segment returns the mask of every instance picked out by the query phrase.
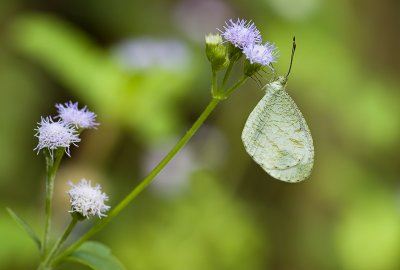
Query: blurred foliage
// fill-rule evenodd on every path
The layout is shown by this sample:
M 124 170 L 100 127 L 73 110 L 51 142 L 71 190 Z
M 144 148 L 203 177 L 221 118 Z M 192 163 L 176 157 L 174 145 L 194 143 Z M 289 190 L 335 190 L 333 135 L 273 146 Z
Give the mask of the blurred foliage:
M 125 223 L 113 234 L 106 234 L 106 239 L 110 241 L 116 241 L 122 244 L 114 247 L 114 251 L 124 261 L 131 261 L 129 269 L 166 269 L 183 270 L 189 268 L 194 270 L 199 269 L 260 269 L 262 263 L 267 257 L 267 246 L 260 236 L 264 233 L 262 227 L 257 222 L 252 211 L 225 190 L 215 177 L 205 172 L 194 173 L 189 191 L 185 194 L 169 200 L 161 200 L 153 196 L 149 196 L 138 202 L 136 209 L 131 214 L 136 222 L 132 224 Z M 132 241 L 125 241 L 128 234 Z M 153 254 L 158 254 L 156 260 Z
M 159 138 L 174 131 L 180 118 L 174 109 L 177 100 L 186 90 L 186 85 L 190 84 L 190 77 L 194 75 L 196 66 L 193 62 L 189 67 L 181 69 L 179 73 L 167 70 L 151 70 L 151 72 L 136 72 L 132 74 L 125 72 L 112 61 L 110 54 L 97 47 L 87 36 L 61 20 L 54 17 L 41 14 L 28 14 L 15 21 L 12 30 L 16 46 L 20 50 L 42 64 L 71 89 L 77 92 L 85 100 L 89 100 L 99 115 L 104 115 L 114 120 L 121 121 L 132 127 L 145 142 Z M 135 108 L 134 113 L 131 108 Z
M 36 248 L 35 244 L 25 233 L 20 227 L 16 225 L 15 221 L 9 217 L 6 211 L 2 211 L 0 221 L 1 234 L 0 255 L 0 265 L 2 269 L 28 269 L 33 267 L 34 263 L 38 262 L 39 253 Z M 29 209 L 33 211 L 36 209 Z
M 194 120 L 209 99 L 210 73 L 204 52 L 203 35 L 222 27 L 225 20 L 238 17 L 252 19 L 261 31 L 265 40 L 274 42 L 280 49 L 276 72 L 282 74 L 288 69 L 292 36 L 296 36 L 298 46 L 287 89 L 307 119 L 314 139 L 316 155 L 313 176 L 303 184 L 289 185 L 271 179 L 246 155 L 240 140 L 240 134 L 247 116 L 263 94 L 253 82 L 248 83 L 215 111 L 182 153 L 144 194 L 95 238 L 107 244 L 128 269 L 298 269 L 392 270 L 400 268 L 400 187 L 399 183 L 400 137 L 400 81 L 398 75 L 400 69 L 399 2 L 394 0 L 376 1 L 263 0 L 247 1 L 210 0 L 154 1 L 89 1 L 20 1 L 2 0 L 0 4 L 0 150 L 0 269 L 33 269 L 38 258 L 33 243 L 5 212 L 8 205 L 29 222 L 40 235 L 43 213 L 44 159 L 33 152 L 36 143 L 33 130 L 41 115 L 55 114 L 54 103 L 72 100 L 85 104 L 99 115 L 100 129 L 85 133 L 79 148 L 72 149 L 72 158 L 64 161 L 56 183 L 55 212 L 55 229 L 61 230 L 67 221 L 66 181 L 85 177 L 102 183 L 114 206 L 161 157 Z M 188 51 L 186 65 L 176 68 L 154 67 L 126 69 L 115 59 L 114 50 L 121 41 L 142 39 L 145 37 L 154 40 L 173 39 L 182 43 Z M 62 269 L 85 269 L 68 262 Z M 75 237 L 87 229 L 88 223 L 77 228 Z M 166 192 L 175 187 L 177 192 Z

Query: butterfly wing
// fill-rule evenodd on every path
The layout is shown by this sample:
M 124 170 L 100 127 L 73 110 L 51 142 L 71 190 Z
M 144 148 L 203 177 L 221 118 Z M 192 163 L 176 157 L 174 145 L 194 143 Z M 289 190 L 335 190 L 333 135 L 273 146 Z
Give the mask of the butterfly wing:
M 265 95 L 250 114 L 247 120 L 242 133 L 242 140 L 246 150 L 249 154 L 268 174 L 277 179 L 288 182 L 297 182 L 306 179 L 310 174 L 313 166 L 314 156 L 314 149 L 311 134 L 303 116 L 297 106 L 282 86 L 278 91 L 269 91 L 268 86 Z

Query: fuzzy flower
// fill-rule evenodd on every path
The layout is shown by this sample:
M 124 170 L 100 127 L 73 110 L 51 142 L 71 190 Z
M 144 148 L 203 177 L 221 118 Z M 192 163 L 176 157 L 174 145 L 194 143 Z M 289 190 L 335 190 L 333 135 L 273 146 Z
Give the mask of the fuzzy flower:
M 237 47 L 242 48 L 250 46 L 256 43 L 261 42 L 261 38 L 260 31 L 256 27 L 253 22 L 249 21 L 249 22 L 239 19 L 235 23 L 231 18 L 224 27 L 224 31 L 219 30 L 221 34 L 227 41 L 231 43 Z
M 67 192 L 70 197 L 71 208 L 70 213 L 74 213 L 75 212 L 87 218 L 96 215 L 100 218 L 107 215 L 102 213 L 108 211 L 110 207 L 103 203 L 108 200 L 108 196 L 105 193 L 101 192 L 101 186 L 98 184 L 94 187 L 91 186 L 91 180 L 81 179 L 81 181 L 76 185 L 70 182 L 69 183 L 71 189 Z
M 249 46 L 243 48 L 243 52 L 249 60 L 251 64 L 259 64 L 265 66 L 270 65 L 273 61 L 274 63 L 277 55 L 274 45 L 269 43 L 270 42 L 266 42 L 264 45 L 260 44 L 256 44 Z
M 54 122 L 52 118 L 48 117 L 44 118 L 42 117 L 38 127 L 34 130 L 38 131 L 35 135 L 39 140 L 37 147 L 33 150 L 37 150 L 38 153 L 43 149 L 47 148 L 49 151 L 51 156 L 53 156 L 53 150 L 60 148 L 65 148 L 65 151 L 69 157 L 69 148 L 71 144 L 77 146 L 76 143 L 81 141 L 74 128 L 69 124 L 62 121 Z
M 90 128 L 95 128 L 100 123 L 95 122 L 97 115 L 91 111 L 87 110 L 86 106 L 79 110 L 78 107 L 78 102 L 74 103 L 70 101 L 64 104 L 56 104 L 56 107 L 59 114 L 57 117 L 61 119 L 65 122 L 71 124 L 77 128 L 89 129 Z

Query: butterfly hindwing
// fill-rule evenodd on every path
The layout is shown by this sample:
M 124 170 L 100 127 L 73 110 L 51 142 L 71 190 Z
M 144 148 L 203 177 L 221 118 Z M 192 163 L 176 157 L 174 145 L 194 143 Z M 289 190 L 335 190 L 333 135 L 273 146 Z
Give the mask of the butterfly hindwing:
M 308 127 L 300 111 L 297 106 L 285 90 L 286 83 L 282 83 L 278 80 L 266 85 L 266 93 L 251 113 L 248 118 L 242 133 L 242 139 L 246 150 L 259 165 L 268 173 L 275 178 L 283 181 L 292 182 L 296 182 L 304 180 L 310 175 L 313 165 L 314 151 L 312 138 Z

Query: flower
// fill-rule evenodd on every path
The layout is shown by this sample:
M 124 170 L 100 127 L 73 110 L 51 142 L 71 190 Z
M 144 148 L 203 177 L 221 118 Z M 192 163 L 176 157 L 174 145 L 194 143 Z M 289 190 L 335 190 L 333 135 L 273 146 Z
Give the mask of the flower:
M 239 19 L 235 23 L 231 18 L 224 27 L 224 31 L 219 30 L 224 38 L 228 41 L 233 44 L 237 47 L 242 48 L 261 42 L 261 38 L 260 31 L 256 27 L 253 22 L 249 21 L 249 22 Z
M 105 205 L 104 202 L 108 200 L 108 197 L 105 193 L 101 192 L 101 186 L 98 184 L 94 187 L 91 186 L 91 180 L 82 179 L 76 186 L 71 182 L 68 183 L 72 188 L 67 192 L 70 197 L 71 208 L 70 213 L 74 213 L 75 212 L 87 218 L 96 215 L 100 218 L 107 215 L 102 213 L 109 210 L 110 206 Z
M 89 129 L 90 128 L 95 128 L 100 123 L 95 122 L 97 115 L 91 111 L 87 110 L 86 106 L 79 110 L 78 107 L 78 102 L 74 103 L 70 101 L 64 104 L 57 104 L 55 105 L 59 114 L 55 117 L 62 119 L 65 122 L 73 125 L 77 128 Z
M 264 66 L 268 66 L 269 65 L 273 62 L 275 62 L 275 60 L 277 53 L 276 53 L 274 45 L 269 43 L 270 42 L 267 42 L 263 45 L 259 44 L 255 44 L 243 48 L 243 52 L 249 60 L 251 64 L 259 64 Z
M 205 36 L 206 44 L 206 45 L 213 46 L 217 46 L 223 42 L 221 35 L 217 34 L 211 34 L 211 33 Z
M 78 146 L 74 143 L 80 142 L 80 139 L 74 128 L 69 124 L 62 121 L 54 122 L 52 118 L 48 117 L 44 118 L 42 117 L 38 127 L 35 130 L 38 132 L 34 135 L 40 140 L 37 146 L 34 150 L 38 150 L 38 154 L 42 149 L 47 148 L 49 151 L 51 156 L 53 156 L 53 150 L 63 147 L 68 156 L 70 156 L 69 152 L 69 148 L 71 144 Z

